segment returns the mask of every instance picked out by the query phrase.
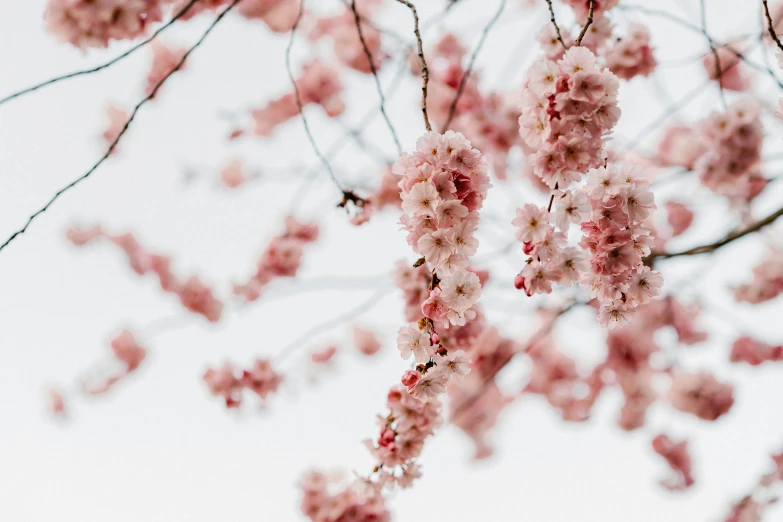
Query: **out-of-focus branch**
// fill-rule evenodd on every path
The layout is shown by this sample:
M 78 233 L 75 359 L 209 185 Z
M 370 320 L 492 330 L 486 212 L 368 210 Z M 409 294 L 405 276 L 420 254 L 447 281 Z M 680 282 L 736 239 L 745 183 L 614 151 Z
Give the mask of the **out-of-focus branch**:
M 450 125 L 455 115 L 457 105 L 464 91 L 465 86 L 472 72 L 476 58 L 480 50 L 483 46 L 489 32 L 498 20 L 505 8 L 507 1 L 501 0 L 500 4 L 495 14 L 485 27 L 480 37 L 479 41 L 470 58 L 468 66 L 465 71 L 460 80 L 456 94 L 449 108 L 448 116 L 441 130 L 446 131 Z
M 360 16 L 357 10 L 356 4 L 356 0 L 351 0 L 351 8 L 353 12 L 358 35 L 373 76 L 380 99 L 380 110 L 385 120 L 395 142 L 398 156 L 402 154 L 402 148 L 398 137 L 394 127 L 385 109 L 385 98 L 373 57 L 368 47 L 362 31 Z
M 149 94 L 140 101 L 134 108 L 128 120 L 102 157 L 84 174 L 61 189 L 42 207 L 29 217 L 24 226 L 12 234 L 0 247 L 0 252 L 19 236 L 25 233 L 34 220 L 50 208 L 63 194 L 88 178 L 107 160 L 127 130 L 141 108 L 149 101 L 154 98 L 158 91 L 171 75 L 180 69 L 192 52 L 197 49 L 216 26 L 241 0 L 234 0 L 224 11 L 219 14 L 196 42 L 183 55 L 179 61 L 154 87 Z
M 721 65 L 720 58 L 714 43 L 707 30 L 706 11 L 705 0 L 700 0 L 701 26 L 701 32 L 706 38 L 716 63 L 716 72 L 715 76 L 718 84 L 721 101 L 725 111 L 728 107 L 726 100 L 722 82 L 722 77 L 723 71 Z
M 575 46 L 580 46 L 583 39 L 586 33 L 593 21 L 594 10 L 594 6 L 595 0 L 589 0 L 589 10 L 587 19 L 585 24 L 579 34 L 575 42 Z
M 556 21 L 552 0 L 546 0 L 547 2 L 550 14 L 550 20 L 554 27 L 556 32 L 557 39 L 565 50 L 567 50 L 567 46 L 562 38 L 560 29 Z
M 50 85 L 72 78 L 86 75 L 101 71 L 121 61 L 149 43 L 186 13 L 198 0 L 190 0 L 184 7 L 173 16 L 171 20 L 159 28 L 147 38 L 111 60 L 93 68 L 78 71 L 55 77 L 12 94 L 0 99 L 0 105 L 19 97 L 33 92 Z
M 432 131 L 432 127 L 429 120 L 427 109 L 427 100 L 429 76 L 429 72 L 423 50 L 423 43 L 419 28 L 419 17 L 415 6 L 409 0 L 396 0 L 400 3 L 407 6 L 412 12 L 414 20 L 414 32 L 416 37 L 418 54 L 421 68 L 422 80 L 422 106 L 421 108 L 425 125 L 426 131 Z
M 646 264 L 658 258 L 667 258 L 697 255 L 712 252 L 734 241 L 759 230 L 775 222 L 779 217 L 783 216 L 783 207 L 775 212 L 743 229 L 729 234 L 724 238 L 718 241 L 708 244 L 682 251 L 670 253 L 659 251 L 653 251 L 645 260 Z

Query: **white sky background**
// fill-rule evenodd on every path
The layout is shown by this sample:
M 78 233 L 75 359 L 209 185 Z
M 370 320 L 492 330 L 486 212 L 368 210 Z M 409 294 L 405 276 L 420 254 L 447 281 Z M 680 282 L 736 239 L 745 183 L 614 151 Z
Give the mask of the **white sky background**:
M 376 434 L 375 415 L 384 411 L 386 391 L 406 366 L 394 348 L 394 333 L 402 322 L 402 303 L 388 276 L 395 259 L 414 259 L 390 214 L 354 229 L 333 205 L 340 198 L 323 172 L 299 207 L 299 217 L 319 220 L 323 238 L 307 250 L 300 278 L 275 284 L 265 297 L 241 313 L 231 308 L 217 326 L 187 314 L 174 297 L 160 293 L 155 281 L 132 274 L 122 254 L 106 243 L 79 250 L 67 246 L 62 234 L 68 223 L 100 223 L 112 232 L 133 231 L 148 250 L 173 255 L 177 274 L 199 273 L 226 301 L 230 282 L 247 277 L 270 237 L 278 232 L 299 178 L 290 165 L 317 165 L 298 120 L 283 126 L 270 141 L 224 142 L 230 126 L 220 114 L 257 105 L 290 89 L 283 60 L 287 36 L 273 36 L 264 26 L 230 16 L 191 57 L 186 72 L 175 75 L 141 112 L 114 156 L 94 176 L 61 199 L 0 256 L 0 521 L 19 522 L 234 522 L 299 520 L 297 480 L 310 468 L 368 471 L 373 463 L 360 441 Z M 685 367 L 708 368 L 737 385 L 734 410 L 718 423 L 704 423 L 659 404 L 651 409 L 647 428 L 628 434 L 615 427 L 620 393 L 607 392 L 587 424 L 566 424 L 538 397 L 519 400 L 505 412 L 494 435 L 496 455 L 485 462 L 471 462 L 472 444 L 450 425 L 429 441 L 421 460 L 424 476 L 414 488 L 391 497 L 389 505 L 398 521 L 684 522 L 718 520 L 769 468 L 768 454 L 783 446 L 780 369 L 728 366 L 729 345 L 743 328 L 770 342 L 782 342 L 779 302 L 728 309 L 727 283 L 746 280 L 763 247 L 757 238 L 731 244 L 714 258 L 663 263 L 668 284 L 676 285 L 708 267 L 710 271 L 685 293 L 702 292 L 710 308 L 703 322 L 715 334 L 703 345 L 681 348 Z M 0 234 L 4 239 L 60 187 L 83 173 L 103 153 L 104 105 L 111 100 L 129 108 L 138 101 L 151 55 L 147 49 L 101 73 L 55 85 L 0 107 Z M 260 355 L 271 356 L 310 327 L 352 309 L 383 288 L 389 290 L 377 306 L 357 320 L 383 335 L 384 352 L 364 360 L 346 342 L 350 321 L 308 341 L 281 366 L 289 380 L 265 413 L 257 414 L 251 401 L 236 415 L 208 396 L 200 377 L 205 367 L 230 359 L 243 365 Z M 42 28 L 43 0 L 7 3 L 0 12 L 0 97 L 48 77 L 103 62 L 126 46 L 85 54 L 56 43 Z M 637 80 L 621 89 L 623 115 L 618 142 L 655 119 L 667 102 L 664 91 L 678 99 L 705 79 L 699 67 L 680 65 L 706 51 L 704 39 L 667 22 L 617 12 L 618 19 L 643 21 L 651 27 L 659 61 L 681 66 L 661 67 L 655 84 Z M 110 338 L 127 325 L 151 352 L 140 371 L 103 399 L 73 401 L 71 421 L 60 425 L 45 415 L 43 390 L 51 382 L 75 389 L 79 376 L 107 355 Z M 543 9 L 524 10 L 513 0 L 478 58 L 484 87 L 518 87 L 528 62 L 539 53 L 532 38 L 547 19 Z M 522 258 L 516 253 L 490 263 L 495 280 L 483 299 L 490 319 L 508 334 L 523 336 L 532 329 L 531 301 L 509 287 Z M 738 222 L 715 197 L 688 180 L 657 192 L 660 203 L 675 193 L 699 210 L 695 228 L 672 246 L 696 245 L 723 234 Z M 516 179 L 492 190 L 484 221 L 481 253 L 493 252 L 513 238 L 510 222 L 515 205 L 542 198 Z M 648 444 L 660 430 L 691 440 L 697 485 L 685 494 L 669 494 L 656 484 L 669 470 Z M 758 1 L 708 0 L 710 32 L 720 39 L 758 29 Z M 588 312 L 570 314 L 557 333 L 564 350 L 587 362 L 600 356 L 602 335 Z M 389 112 L 407 150 L 421 132 L 418 79 L 407 77 L 389 101 Z M 472 46 L 499 3 L 494 0 L 462 0 L 444 23 Z M 374 159 L 351 146 L 332 163 L 347 186 L 374 186 L 381 172 Z M 265 180 L 232 192 L 216 187 L 217 169 L 235 156 L 258 168 Z M 343 120 L 356 123 L 378 100 L 371 79 L 347 72 L 349 110 Z M 306 352 L 332 341 L 343 348 L 335 369 L 314 384 L 307 382 Z M 314 109 L 306 112 L 323 150 L 342 135 L 341 127 Z M 409 39 L 413 22 L 407 9 L 391 4 L 382 24 Z M 210 19 L 203 17 L 168 33 L 167 43 L 194 42 Z M 698 23 L 698 1 L 660 0 L 656 5 Z M 379 117 L 363 136 L 393 157 L 393 144 Z M 712 85 L 681 116 L 702 117 L 719 103 Z M 774 186 L 756 202 L 756 217 L 780 206 L 783 191 Z M 528 369 L 515 365 L 503 376 L 510 389 L 518 389 Z M 439 11 L 446 2 L 419 0 L 424 20 Z M 780 94 L 763 81 L 756 87 L 772 105 Z M 192 185 L 182 185 L 183 172 L 189 165 L 201 174 Z M 295 59 L 307 58 L 307 46 L 298 40 Z M 424 36 L 431 43 L 443 28 L 436 27 Z M 383 73 L 384 86 L 392 80 L 394 65 Z M 779 152 L 773 137 L 764 156 Z M 770 133 L 780 124 L 768 118 L 764 124 Z M 771 163 L 765 174 L 775 176 L 778 166 Z M 779 507 L 767 519 L 783 516 Z

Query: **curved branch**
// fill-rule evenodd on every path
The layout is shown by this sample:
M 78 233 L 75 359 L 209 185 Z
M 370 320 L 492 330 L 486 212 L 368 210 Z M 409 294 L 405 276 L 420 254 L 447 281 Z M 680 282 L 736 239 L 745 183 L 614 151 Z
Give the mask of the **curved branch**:
M 594 7 L 595 0 L 589 0 L 589 8 L 588 17 L 586 22 L 584 26 L 580 32 L 575 42 L 575 46 L 580 46 L 584 37 L 586 33 L 593 21 Z
M 564 50 L 567 50 L 568 48 L 562 38 L 560 29 L 556 21 L 554 10 L 552 3 L 552 0 L 546 0 L 547 2 L 550 14 L 550 20 L 554 27 L 556 31 L 557 40 L 559 41 L 562 46 Z
M 61 189 L 42 207 L 28 218 L 24 226 L 12 234 L 0 247 L 0 252 L 15 239 L 26 232 L 28 228 L 35 219 L 50 208 L 50 206 L 66 192 L 91 176 L 108 158 L 116 147 L 120 140 L 127 131 L 131 123 L 135 118 L 139 110 L 149 101 L 154 98 L 161 86 L 166 82 L 168 78 L 182 67 L 189 55 L 199 47 L 214 28 L 229 11 L 242 0 L 234 0 L 213 22 L 196 42 L 182 57 L 175 67 L 164 76 L 155 86 L 148 95 L 141 100 L 134 108 L 128 120 L 103 156 L 84 174 Z
M 768 28 L 770 35 L 773 39 L 780 50 L 783 51 L 783 44 L 780 40 L 776 33 L 774 28 L 774 24 L 770 13 L 767 0 L 762 0 L 766 18 L 768 23 Z
M 682 251 L 670 253 L 658 251 L 652 252 L 645 260 L 646 264 L 658 258 L 666 259 L 676 257 L 697 255 L 712 252 L 734 241 L 759 230 L 771 224 L 783 215 L 783 208 L 780 209 L 761 220 L 754 223 L 742 230 L 733 232 L 729 234 L 724 238 L 718 241 L 708 244 Z
M 50 85 L 72 78 L 86 75 L 98 72 L 111 66 L 129 56 L 149 43 L 186 13 L 198 0 L 190 0 L 171 20 L 158 29 L 149 37 L 113 59 L 105 63 L 90 69 L 82 70 L 62 75 L 32 86 L 12 94 L 0 99 L 0 106 L 14 99 L 33 92 Z

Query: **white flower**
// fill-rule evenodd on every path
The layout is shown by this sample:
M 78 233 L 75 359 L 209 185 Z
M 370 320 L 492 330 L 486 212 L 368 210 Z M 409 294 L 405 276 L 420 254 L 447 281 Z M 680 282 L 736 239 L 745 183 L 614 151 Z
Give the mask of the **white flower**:
M 424 363 L 428 362 L 433 352 L 429 335 L 419 329 L 416 323 L 412 323 L 408 326 L 403 326 L 398 330 L 397 345 L 403 359 L 408 359 L 412 353 L 416 361 L 420 363 Z
M 478 223 L 477 219 L 468 218 L 457 224 L 454 228 L 454 234 L 455 250 L 457 254 L 467 257 L 474 256 L 478 248 L 479 242 L 474 236 Z
M 460 378 L 468 374 L 471 370 L 469 365 L 470 361 L 464 356 L 466 354 L 461 350 L 454 353 L 449 354 L 445 357 L 436 356 L 435 359 L 437 371 L 444 373 L 449 377 L 453 376 L 459 378 Z
M 423 235 L 417 242 L 418 252 L 429 262 L 436 266 L 438 266 L 455 252 L 454 232 L 450 229 L 439 229 L 433 232 Z
M 438 397 L 439 395 L 444 393 L 447 382 L 447 376 L 440 372 L 432 371 L 428 371 L 416 384 L 409 392 L 411 396 L 423 402 L 427 402 Z
M 556 199 L 555 221 L 557 226 L 561 231 L 566 232 L 569 226 L 569 222 L 574 223 L 578 225 L 585 221 L 589 215 L 591 208 L 588 202 L 586 195 L 580 191 L 566 191 L 561 198 Z
M 551 227 L 548 221 L 549 218 L 547 210 L 528 203 L 516 210 L 516 216 L 511 225 L 518 226 L 517 238 L 524 243 L 530 243 L 537 244 L 544 240 L 548 233 Z
M 647 304 L 651 299 L 660 295 L 663 282 L 663 277 L 659 272 L 653 271 L 648 267 L 642 266 L 633 276 L 626 294 L 629 299 L 638 304 Z

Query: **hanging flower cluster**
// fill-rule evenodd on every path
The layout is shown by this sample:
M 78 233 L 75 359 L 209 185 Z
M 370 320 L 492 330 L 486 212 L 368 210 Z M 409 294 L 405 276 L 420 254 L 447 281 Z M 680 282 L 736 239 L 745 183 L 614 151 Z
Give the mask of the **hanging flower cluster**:
M 141 246 L 133 235 L 129 233 L 114 235 L 106 234 L 98 225 L 87 229 L 70 228 L 66 234 L 67 239 L 74 245 L 80 247 L 101 238 L 105 238 L 124 251 L 133 270 L 139 275 L 154 274 L 158 279 L 162 290 L 177 295 L 185 308 L 204 317 L 211 322 L 216 322 L 220 319 L 223 309 L 223 305 L 213 294 L 211 289 L 205 285 L 198 276 L 192 276 L 182 282 L 171 270 L 171 259 L 167 256 L 149 253 Z
M 255 394 L 259 398 L 261 406 L 264 406 L 269 395 L 275 393 L 283 380 L 283 376 L 275 371 L 268 359 L 258 358 L 248 370 L 243 370 L 236 367 L 231 362 L 226 362 L 220 367 L 216 369 L 210 368 L 204 373 L 203 378 L 212 396 L 223 398 L 227 408 L 237 408 L 241 406 L 244 396 L 244 391 L 247 390 Z
M 584 47 L 571 47 L 559 61 L 539 60 L 529 67 L 519 124 L 527 155 L 534 172 L 551 189 L 565 189 L 573 182 L 579 181 L 588 170 L 604 164 L 603 149 L 605 138 L 619 119 L 620 111 L 617 102 L 619 79 L 608 70 L 599 68 L 594 54 Z
M 234 294 L 249 302 L 257 300 L 266 286 L 273 280 L 280 277 L 294 277 L 300 267 L 304 251 L 304 246 L 316 240 L 319 234 L 318 225 L 301 223 L 291 216 L 285 218 L 285 229 L 283 233 L 273 237 L 258 263 L 256 271 L 247 283 L 233 286 Z
M 44 15 L 44 20 L 49 32 L 56 36 L 60 41 L 67 42 L 81 49 L 98 47 L 106 48 L 112 40 L 134 39 L 144 35 L 149 25 L 162 20 L 167 0 L 49 0 Z

